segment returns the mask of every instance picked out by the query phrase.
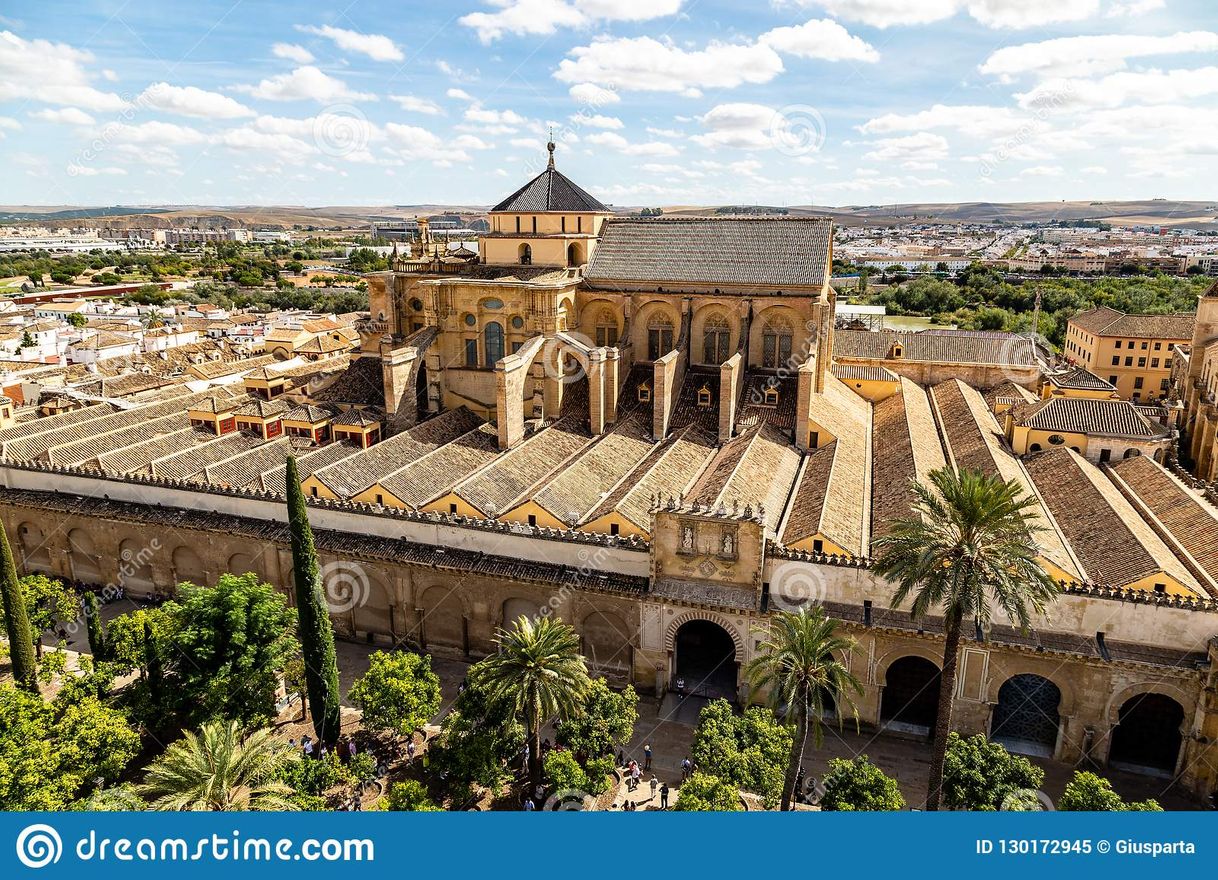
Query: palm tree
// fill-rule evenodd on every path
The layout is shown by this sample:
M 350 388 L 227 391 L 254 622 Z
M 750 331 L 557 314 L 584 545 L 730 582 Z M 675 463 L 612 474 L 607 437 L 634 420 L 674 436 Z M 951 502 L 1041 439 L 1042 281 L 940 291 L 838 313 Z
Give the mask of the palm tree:
M 758 690 L 769 689 L 769 700 L 775 711 L 785 711 L 793 718 L 796 728 L 782 793 L 780 810 L 792 810 L 796 784 L 810 728 L 816 748 L 823 742 L 822 716 L 827 707 L 835 707 L 840 719 L 845 708 L 858 719 L 851 692 L 861 695 L 864 687 L 841 659 L 856 648 L 854 639 L 837 634 L 838 621 L 828 617 L 820 606 L 795 612 L 781 612 L 772 619 L 768 629 L 763 628 L 756 630 L 767 637 L 757 646 L 758 654 L 745 666 L 745 676 L 751 687 Z
M 161 811 L 282 811 L 299 809 L 290 799 L 293 790 L 279 779 L 286 764 L 298 758 L 287 746 L 272 739 L 270 729 L 256 730 L 245 737 L 236 721 L 212 721 L 204 725 L 198 734 L 187 732 L 184 739 L 171 745 L 151 767 L 138 792 L 150 800 L 150 809 Z
M 1026 631 L 1033 610 L 1039 615 L 1058 594 L 1058 586 L 1039 564 L 1035 535 L 1042 529 L 1036 523 L 1038 499 L 1025 493 L 1018 483 L 974 471 L 956 472 L 943 468 L 930 474 L 931 486 L 914 483 L 913 515 L 893 522 L 889 532 L 875 541 L 880 553 L 873 570 L 898 584 L 891 605 L 898 608 L 912 595 L 912 616 L 919 620 L 934 608 L 942 612 L 945 640 L 936 722 L 934 727 L 926 809 L 937 810 L 940 802 L 943 768 L 950 728 L 960 640 L 964 622 L 971 617 L 980 627 L 989 623 L 992 605 L 1002 609 L 1008 619 Z
M 470 671 L 472 681 L 485 687 L 492 700 L 504 700 L 524 720 L 529 744 L 529 778 L 533 788 L 541 784 L 540 730 L 545 721 L 555 716 L 564 720 L 576 714 L 582 698 L 590 686 L 585 659 L 580 652 L 580 641 L 572 627 L 551 617 L 542 617 L 535 622 L 522 615 L 509 629 L 499 629 L 495 638 L 500 650 L 478 663 Z

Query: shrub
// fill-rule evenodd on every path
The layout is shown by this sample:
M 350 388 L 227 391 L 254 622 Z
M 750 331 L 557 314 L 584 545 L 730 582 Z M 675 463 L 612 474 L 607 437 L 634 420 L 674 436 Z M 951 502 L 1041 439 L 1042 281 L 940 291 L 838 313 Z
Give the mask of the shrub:
M 887 775 L 865 755 L 851 760 L 834 759 L 829 762 L 829 770 L 823 781 L 825 793 L 820 802 L 821 809 L 829 811 L 896 811 L 904 809 L 906 804 L 895 779 Z
M 543 759 L 543 767 L 545 775 L 551 782 L 556 791 L 577 790 L 590 793 L 589 788 L 589 778 L 569 751 L 552 751 Z
M 675 811 L 741 811 L 743 808 L 740 802 L 739 793 L 733 785 L 714 775 L 699 772 L 693 774 L 681 787 L 674 807 Z
M 1127 803 L 1113 790 L 1109 781 L 1090 772 L 1077 771 L 1059 799 L 1058 809 L 1062 811 L 1140 811 L 1153 812 L 1162 811 L 1162 807 L 1153 799 L 1142 802 Z
M 442 808 L 436 805 L 430 800 L 426 788 L 420 782 L 413 780 L 407 780 L 393 784 L 386 799 L 388 811 L 412 811 L 421 812 L 442 811 Z
M 989 742 L 983 735 L 978 734 L 966 739 L 953 731 L 949 736 L 943 774 L 943 804 L 950 808 L 977 811 L 997 810 L 1007 798 L 1020 792 L 1040 789 L 1043 783 L 1044 773 L 1023 757 L 1012 755 L 998 743 Z
M 615 762 L 612 756 L 608 755 L 588 761 L 585 770 L 587 778 L 589 794 L 598 795 L 604 793 L 611 785 Z

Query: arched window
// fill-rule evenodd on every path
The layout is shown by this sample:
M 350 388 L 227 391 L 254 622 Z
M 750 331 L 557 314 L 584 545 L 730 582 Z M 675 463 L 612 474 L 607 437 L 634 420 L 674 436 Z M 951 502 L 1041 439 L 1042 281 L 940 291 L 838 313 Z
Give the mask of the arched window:
M 654 361 L 671 351 L 673 346 L 673 326 L 671 321 L 665 314 L 657 313 L 650 320 L 648 324 L 648 359 Z
M 790 364 L 792 355 L 793 332 L 790 324 L 783 319 L 769 321 L 764 328 L 762 337 L 763 359 L 763 367 L 777 368 Z
M 486 325 L 484 332 L 484 358 L 486 367 L 492 367 L 504 357 L 504 333 L 502 325 L 497 322 L 491 322 Z
M 726 318 L 719 313 L 709 318 L 704 325 L 703 363 L 720 364 L 729 358 L 730 328 Z
M 526 243 L 519 246 L 519 263 L 522 265 L 531 265 L 532 259 L 532 253 L 531 246 Z
M 583 247 L 578 243 L 571 243 L 568 248 L 568 266 L 573 267 L 583 264 L 585 261 L 583 257 Z
M 618 340 L 618 330 L 617 323 L 611 311 L 607 308 L 600 310 L 596 316 L 594 326 L 595 341 L 598 347 L 615 347 Z

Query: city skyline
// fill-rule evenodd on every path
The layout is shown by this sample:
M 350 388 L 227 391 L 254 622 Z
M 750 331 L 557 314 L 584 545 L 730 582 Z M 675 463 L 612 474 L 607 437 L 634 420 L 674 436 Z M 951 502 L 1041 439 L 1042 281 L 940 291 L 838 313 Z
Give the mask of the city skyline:
M 545 166 L 545 141 L 554 133 L 560 166 L 613 205 L 761 203 L 782 205 L 1088 199 L 1204 198 L 1193 182 L 1218 169 L 1218 112 L 1211 104 L 1218 87 L 1218 32 L 1207 28 L 1204 4 L 1179 0 L 907 3 L 876 0 L 799 0 L 739 10 L 727 4 L 666 0 L 609 4 L 592 0 L 490 0 L 442 10 L 363 2 L 340 13 L 317 13 L 280 4 L 251 7 L 204 3 L 170 10 L 141 2 L 97 4 L 87 10 L 54 2 L 0 16 L 0 160 L 12 169 L 0 198 L 6 204 L 379 205 L 383 204 L 491 204 Z

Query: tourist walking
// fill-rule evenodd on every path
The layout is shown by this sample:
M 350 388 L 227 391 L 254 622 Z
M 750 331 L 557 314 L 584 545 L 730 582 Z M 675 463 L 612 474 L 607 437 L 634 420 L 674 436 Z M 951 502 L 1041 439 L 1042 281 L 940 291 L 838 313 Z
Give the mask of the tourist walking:
M 654 774 L 650 778 L 651 799 L 654 799 L 656 795 L 658 786 L 658 781 Z

